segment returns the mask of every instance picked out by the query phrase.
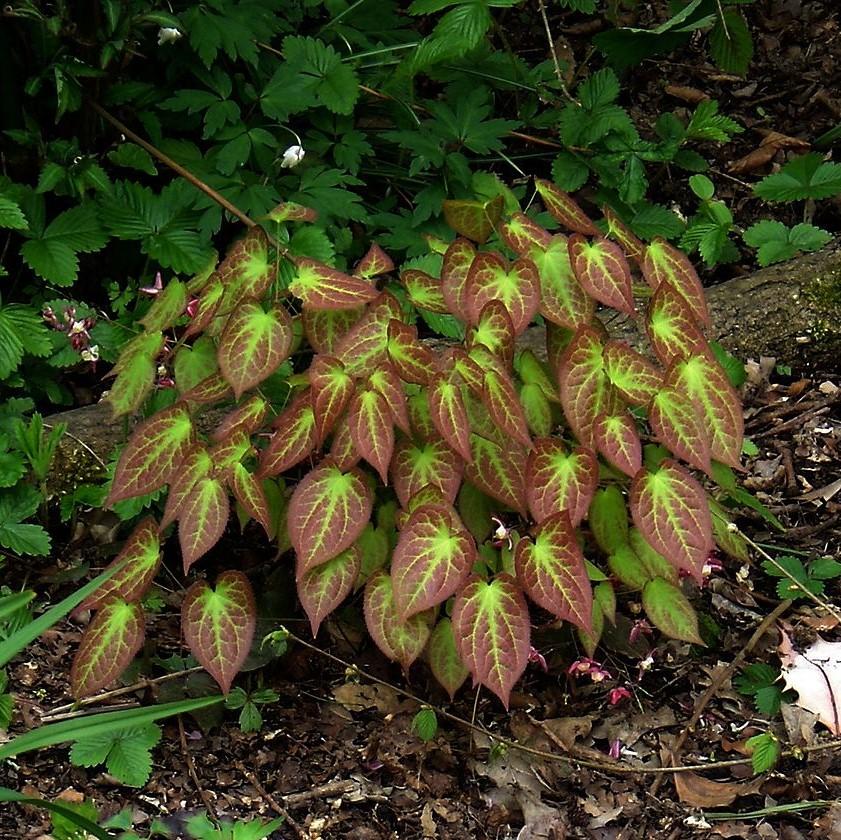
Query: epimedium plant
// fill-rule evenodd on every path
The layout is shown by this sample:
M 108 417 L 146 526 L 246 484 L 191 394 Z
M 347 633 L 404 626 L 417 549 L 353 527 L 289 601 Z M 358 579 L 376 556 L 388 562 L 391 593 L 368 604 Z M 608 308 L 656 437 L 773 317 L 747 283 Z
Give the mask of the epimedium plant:
M 294 557 L 298 595 L 314 631 L 352 592 L 364 589 L 364 618 L 378 649 L 407 670 L 424 653 L 437 680 L 453 696 L 469 674 L 505 703 L 528 663 L 534 607 L 572 625 L 590 655 L 617 611 L 617 593 L 635 592 L 652 624 L 674 638 L 701 643 L 696 615 L 680 584 L 685 575 L 699 581 L 716 540 L 726 551 L 735 538 L 722 507 L 705 492 L 699 474 L 731 488 L 743 445 L 741 403 L 703 334 L 709 320 L 701 285 L 688 257 L 663 240 L 641 243 L 608 207 L 601 228 L 558 186 L 538 179 L 537 191 L 550 215 L 568 232 L 554 234 L 520 211 L 504 212 L 504 199 L 447 201 L 444 214 L 457 235 L 450 242 L 430 237 L 430 255 L 394 276 L 392 260 L 375 244 L 348 274 L 312 258 L 294 257 L 260 226 L 252 227 L 212 272 L 166 283 L 119 361 L 109 400 L 116 415 L 129 415 L 145 404 L 162 364 L 175 370 L 176 400 L 136 426 L 118 461 L 106 506 L 169 487 L 161 520 L 148 516 L 136 526 L 115 562 L 121 568 L 80 607 L 96 611 L 82 638 L 70 676 L 75 696 L 90 694 L 117 678 L 144 642 L 143 598 L 159 567 L 162 543 L 175 522 L 185 575 L 219 543 L 234 508 L 241 522 L 254 519 Z M 228 569 L 211 582 L 198 577 L 187 590 L 182 607 L 183 636 L 194 655 L 226 693 L 250 650 L 256 623 L 255 595 L 242 569 Z M 653 351 L 650 357 L 609 336 L 595 313 L 600 306 L 638 317 Z M 412 321 L 415 310 L 449 318 L 463 337 L 437 346 L 423 340 Z M 286 202 L 270 213 L 270 229 L 312 223 L 312 210 Z M 547 363 L 516 343 L 538 317 L 546 324 Z M 261 389 L 280 370 L 286 370 L 287 402 L 274 405 Z M 209 434 L 202 433 L 196 419 L 210 406 L 229 406 Z M 194 366 L 184 381 L 177 373 L 188 357 Z M 634 266 L 645 282 L 634 285 Z

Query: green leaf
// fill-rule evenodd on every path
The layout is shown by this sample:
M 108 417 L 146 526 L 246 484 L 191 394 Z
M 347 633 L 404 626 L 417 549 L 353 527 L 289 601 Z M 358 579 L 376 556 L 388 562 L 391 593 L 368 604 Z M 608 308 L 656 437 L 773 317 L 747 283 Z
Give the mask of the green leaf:
M 733 8 L 720 10 L 714 26 L 709 35 L 710 55 L 719 68 L 725 72 L 742 75 L 746 73 L 754 52 L 753 40 L 746 21 L 741 12 Z
M 256 625 L 256 606 L 253 591 L 247 577 L 240 571 L 226 571 L 219 575 L 213 588 L 204 580 L 196 581 L 186 593 L 182 606 L 182 630 L 189 648 L 198 661 L 213 677 L 225 693 L 229 691 L 233 680 L 249 653 Z
M 821 153 L 810 153 L 793 158 L 777 173 L 767 176 L 754 187 L 754 193 L 759 197 L 770 202 L 781 202 L 801 200 L 810 198 L 817 200 L 834 196 L 841 192 L 841 164 L 824 162 Z
M 672 638 L 703 645 L 704 643 L 699 633 L 697 615 L 686 597 L 677 586 L 661 578 L 655 578 L 645 584 L 642 594 L 642 602 L 647 616 L 653 625 Z
M 686 129 L 686 135 L 687 139 L 708 140 L 722 142 L 728 142 L 733 134 L 740 133 L 744 130 L 738 123 L 728 117 L 718 113 L 719 104 L 716 100 L 708 99 L 699 103 Z
M 428 643 L 428 658 L 432 672 L 436 679 L 449 694 L 452 699 L 469 674 L 467 667 L 463 664 L 458 653 L 452 623 L 449 618 L 442 618 L 433 630 Z
M 6 522 L 0 525 L 0 545 L 20 555 L 27 555 L 44 556 L 49 554 L 51 549 L 51 539 L 49 535 L 41 525 Z
M 427 742 L 434 739 L 438 730 L 438 725 L 437 716 L 434 710 L 428 707 L 424 707 L 416 713 L 412 721 L 412 730 L 422 741 Z
M 222 695 L 185 700 L 142 708 L 131 708 L 114 712 L 107 712 L 61 721 L 51 724 L 43 725 L 16 737 L 0 746 L 0 760 L 4 760 L 24 753 L 67 742 L 114 732 L 131 727 L 139 727 L 163 718 L 198 711 L 222 702 Z
M 746 748 L 750 751 L 753 772 L 759 774 L 767 772 L 775 767 L 780 757 L 781 750 L 778 738 L 772 732 L 766 732 L 751 737 L 745 743 Z
M 12 802 L 44 809 L 50 811 L 59 818 L 76 827 L 90 837 L 94 837 L 98 840 L 113 840 L 113 835 L 86 816 L 81 814 L 71 806 L 58 802 L 54 802 L 36 797 L 30 797 L 7 788 L 0 786 L 0 802 Z
M 313 636 L 316 637 L 321 623 L 344 599 L 352 590 L 362 568 L 362 554 L 358 543 L 326 562 L 309 570 L 298 582 L 298 595 L 302 605 L 310 621 Z
M 0 196 L 0 227 L 17 230 L 26 230 L 28 227 L 28 223 L 19 205 L 11 199 L 5 196 Z
M 109 160 L 116 165 L 134 169 L 153 176 L 157 174 L 157 170 L 150 154 L 144 149 L 134 143 L 126 142 L 119 145 L 108 153 Z
M 21 251 L 21 256 L 29 267 L 37 274 L 49 282 L 59 286 L 70 286 L 77 280 L 79 264 L 75 251 L 65 243 L 58 241 L 42 239 L 32 239 L 23 244 Z
M 105 763 L 109 773 L 124 784 L 135 787 L 142 787 L 148 780 L 152 770 L 151 749 L 159 742 L 162 733 L 160 727 L 152 722 L 144 726 L 80 739 L 72 747 L 70 756 L 72 765 L 87 767 L 92 767 Z

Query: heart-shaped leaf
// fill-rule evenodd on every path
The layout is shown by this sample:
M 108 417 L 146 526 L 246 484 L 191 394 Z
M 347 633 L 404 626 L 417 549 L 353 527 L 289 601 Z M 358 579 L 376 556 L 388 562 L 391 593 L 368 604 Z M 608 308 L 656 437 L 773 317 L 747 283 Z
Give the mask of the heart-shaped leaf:
M 403 323 L 397 320 L 393 320 L 389 323 L 387 345 L 388 357 L 399 375 L 405 382 L 423 385 L 427 385 L 436 372 L 435 360 L 430 350 L 418 340 L 417 328 Z
M 222 419 L 211 435 L 211 439 L 217 443 L 241 433 L 249 436 L 260 427 L 266 415 L 268 408 L 268 403 L 261 395 L 255 394 L 226 415 Z
M 425 441 L 418 443 L 403 437 L 396 447 L 391 466 L 392 483 L 401 505 L 406 508 L 410 499 L 421 489 L 430 484 L 437 486 L 449 503 L 454 502 L 462 482 L 463 462 L 455 452 L 442 440 Z
M 690 394 L 675 387 L 663 387 L 654 396 L 649 409 L 649 423 L 658 440 L 675 455 L 695 467 L 709 474 L 711 470 L 711 444 L 710 431 Z
M 272 519 L 268 501 L 266 497 L 262 482 L 243 465 L 238 462 L 233 468 L 230 481 L 231 489 L 236 499 L 248 515 L 262 525 L 271 540 L 274 535 L 272 529 Z
M 630 477 L 636 475 L 642 464 L 642 445 L 635 421 L 629 412 L 623 411 L 616 414 L 599 414 L 594 425 L 594 435 L 597 448 L 607 461 Z
M 182 630 L 186 642 L 196 659 L 218 683 L 225 694 L 229 692 L 233 680 L 248 656 L 256 628 L 256 607 L 253 591 L 247 577 L 240 571 L 226 571 L 219 575 L 213 588 L 204 580 L 197 581 L 188 589 L 182 604 Z
M 483 400 L 489 411 L 492 418 L 502 432 L 527 447 L 531 448 L 531 438 L 523 409 L 516 390 L 510 377 L 504 370 L 487 370 L 484 377 Z
M 465 239 L 459 239 L 453 241 L 448 247 L 444 255 L 441 273 L 441 290 L 449 312 L 464 321 L 470 320 L 471 307 L 469 301 L 467 289 L 467 280 L 470 269 L 476 256 L 476 251 L 473 245 Z
M 227 489 L 218 478 L 202 477 L 194 484 L 178 509 L 178 534 L 185 574 L 194 563 L 216 545 L 226 528 L 230 512 L 230 505 Z
M 559 511 L 566 511 L 573 526 L 577 526 L 585 517 L 598 484 L 598 462 L 594 453 L 590 449 L 578 447 L 570 452 L 558 438 L 537 438 L 529 455 L 526 481 L 529 509 L 533 518 L 539 523 Z
M 408 269 L 401 272 L 400 278 L 412 303 L 417 307 L 439 314 L 450 314 L 450 311 L 444 299 L 441 280 L 438 279 L 419 269 Z
M 318 353 L 333 354 L 339 342 L 360 319 L 364 312 L 363 306 L 354 308 L 337 310 L 324 310 L 304 309 L 301 318 L 305 334 L 312 348 Z
M 370 282 L 346 274 L 321 262 L 306 258 L 298 258 L 297 263 L 297 274 L 289 285 L 290 292 L 302 300 L 305 309 L 326 310 L 353 309 L 378 297 L 379 292 Z
M 388 468 L 394 452 L 395 439 L 393 421 L 388 402 L 380 392 L 370 388 L 363 388 L 358 390 L 351 400 L 348 410 L 348 423 L 352 440 L 358 453 L 377 470 L 383 483 L 388 485 Z
M 643 275 L 649 285 L 656 290 L 664 283 L 669 285 L 685 302 L 696 321 L 707 326 L 711 323 L 701 283 L 696 271 L 689 258 L 685 253 L 658 236 L 646 248 L 642 268 Z
M 431 419 L 436 430 L 447 443 L 466 461 L 473 460 L 470 445 L 470 427 L 460 387 L 451 381 L 443 374 L 438 374 L 431 380 L 427 394 Z
M 440 604 L 456 592 L 469 576 L 476 558 L 476 545 L 454 513 L 446 508 L 427 505 L 416 509 L 400 532 L 392 560 L 391 571 L 394 598 L 398 613 L 404 621 L 410 617 Z
M 486 201 L 470 200 L 445 200 L 442 205 L 443 214 L 448 225 L 459 234 L 480 244 L 486 241 L 499 222 L 504 206 L 504 197 L 500 194 Z
M 520 258 L 509 266 L 497 254 L 490 252 L 480 252 L 475 257 L 468 273 L 466 299 L 471 322 L 476 324 L 483 308 L 490 300 L 498 300 L 502 302 L 509 314 L 516 334 L 523 333 L 540 307 L 540 280 L 537 268 L 531 260 Z
M 112 597 L 98 611 L 84 632 L 71 668 L 70 678 L 71 692 L 76 699 L 88 696 L 116 681 L 129 665 L 144 643 L 145 623 L 143 608 L 139 601 L 127 602 L 120 598 Z
M 603 354 L 606 375 L 623 399 L 632 404 L 642 406 L 648 405 L 652 397 L 661 388 L 663 380 L 663 372 L 642 355 L 623 342 L 610 339 L 605 346 Z
M 567 237 L 560 235 L 554 235 L 546 251 L 533 250 L 529 256 L 537 267 L 540 281 L 540 313 L 549 321 L 560 326 L 575 330 L 590 323 L 595 313 L 595 302 L 587 294 L 576 279 L 569 256 Z
M 665 366 L 675 360 L 705 353 L 707 345 L 703 335 L 685 301 L 673 288 L 669 283 L 663 282 L 656 290 L 650 301 L 646 323 L 646 331 L 656 355 Z
M 315 415 L 309 393 L 303 393 L 273 421 L 274 432 L 267 447 L 261 453 L 257 475 L 261 478 L 276 476 L 286 471 L 308 457 L 316 446 Z
M 452 623 L 449 618 L 442 618 L 436 625 L 430 636 L 427 649 L 427 658 L 434 677 L 447 692 L 452 700 L 459 689 L 469 674 L 469 670 L 462 662 L 457 652 Z
M 581 234 L 574 234 L 569 241 L 569 253 L 576 277 L 583 288 L 600 303 L 631 315 L 635 314 L 630 266 L 621 247 L 600 236 L 589 243 Z
M 373 505 L 373 492 L 361 473 L 354 469 L 346 473 L 330 462 L 325 462 L 306 474 L 298 484 L 291 497 L 288 513 L 288 526 L 290 538 L 297 555 L 300 575 L 332 558 L 352 545 L 364 529 L 370 518 Z
M 547 210 L 553 217 L 569 230 L 575 232 L 587 235 L 598 235 L 599 231 L 575 201 L 565 192 L 551 182 L 541 179 L 536 179 L 535 184 L 537 190 L 543 200 Z
M 501 227 L 500 234 L 507 247 L 521 257 L 529 257 L 534 249 L 544 250 L 548 248 L 552 238 L 550 233 L 523 213 L 518 211 L 511 216 Z
M 348 373 L 353 376 L 360 377 L 367 376 L 387 361 L 388 335 L 388 325 L 393 320 L 403 320 L 400 304 L 391 294 L 384 292 L 369 307 L 361 319 L 344 335 L 335 348 L 334 355 L 343 362 Z
M 470 439 L 472 458 L 465 466 L 465 474 L 468 479 L 486 494 L 519 512 L 525 514 L 526 508 L 525 476 L 526 450 L 512 441 L 505 447 L 477 434 L 471 434 Z
M 608 229 L 608 235 L 622 246 L 626 254 L 640 266 L 642 266 L 645 254 L 645 246 L 609 205 L 602 205 L 602 213 Z
M 475 683 L 483 684 L 496 694 L 507 710 L 512 687 L 522 675 L 527 665 L 530 646 L 530 619 L 526 600 L 516 580 L 509 575 L 503 574 L 489 582 L 474 577 L 457 596 L 453 610 L 453 625 L 459 657 L 472 674 Z
M 382 275 L 387 274 L 393 271 L 395 266 L 392 260 L 378 244 L 372 243 L 369 249 L 356 265 L 354 269 L 354 275 L 367 279 Z
M 316 439 L 317 446 L 323 442 L 345 410 L 354 392 L 354 381 L 346 371 L 343 363 L 334 357 L 326 355 L 319 355 L 314 358 L 308 370 L 311 392 L 312 409 L 315 423 Z
M 566 511 L 553 514 L 538 525 L 534 532 L 533 539 L 523 538 L 517 543 L 514 560 L 517 577 L 529 597 L 540 606 L 563 620 L 569 621 L 589 632 L 591 628 L 592 603 L 593 597 L 583 555 L 578 543 L 577 536 Z
M 330 560 L 306 572 L 300 579 L 297 586 L 298 595 L 302 605 L 310 621 L 313 637 L 317 636 L 321 622 L 351 593 L 362 566 L 362 555 L 357 543 Z
M 510 364 L 513 360 L 516 333 L 512 319 L 506 306 L 501 300 L 494 299 L 487 302 L 480 311 L 476 326 L 471 334 L 470 340 L 472 345 L 481 345 L 485 347 L 492 353 Z

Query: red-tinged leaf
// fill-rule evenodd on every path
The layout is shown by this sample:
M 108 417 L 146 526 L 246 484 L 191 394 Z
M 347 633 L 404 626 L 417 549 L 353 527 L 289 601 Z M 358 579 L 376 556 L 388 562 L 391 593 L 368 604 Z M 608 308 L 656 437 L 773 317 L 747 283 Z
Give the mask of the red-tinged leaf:
M 473 433 L 470 437 L 472 452 L 472 460 L 465 465 L 465 476 L 477 487 L 485 493 L 524 515 L 526 508 L 525 474 L 526 454 L 524 449 L 512 441 L 505 449 L 499 444 Z
M 357 307 L 352 309 L 336 310 L 319 310 L 305 309 L 301 316 L 305 334 L 312 348 L 318 353 L 333 354 L 343 336 L 359 321 L 364 312 L 364 308 Z
M 431 628 L 432 612 L 420 613 L 413 616 L 406 621 L 402 621 L 397 611 L 391 577 L 383 571 L 378 571 L 371 576 L 366 584 L 364 598 L 364 612 L 366 624 L 371 637 L 379 649 L 390 659 L 399 662 L 406 672 L 422 652 L 429 638 Z
M 201 479 L 210 476 L 214 469 L 215 464 L 207 448 L 202 443 L 194 443 L 183 458 L 169 486 L 163 517 L 160 524 L 160 530 L 164 530 L 179 517 L 181 507 L 192 491 L 197 482 Z
M 503 433 L 522 444 L 527 448 L 531 447 L 532 443 L 524 411 L 513 383 L 508 375 L 489 369 L 485 374 L 484 381 L 483 401 L 493 420 Z
M 144 519 L 136 526 L 115 558 L 105 570 L 122 567 L 79 605 L 75 612 L 99 609 L 111 598 L 118 597 L 127 602 L 139 601 L 150 587 L 159 568 L 161 556 L 158 526 L 154 518 L 150 516 Z
M 217 475 L 225 473 L 247 456 L 253 452 L 250 440 L 241 430 L 230 437 L 215 444 L 211 447 L 209 453 L 214 466 L 214 470 Z
M 611 484 L 601 489 L 597 490 L 593 497 L 588 513 L 588 522 L 592 534 L 597 544 L 605 554 L 611 555 L 622 545 L 629 541 L 628 511 L 622 492 L 615 484 Z
M 533 250 L 530 256 L 537 268 L 540 282 L 540 313 L 554 324 L 574 330 L 591 322 L 595 313 L 595 302 L 587 294 L 576 279 L 569 256 L 567 237 L 560 235 L 554 235 L 546 251 Z
M 475 345 L 471 348 L 469 356 L 461 347 L 450 348 L 441 359 L 441 368 L 449 372 L 450 368 L 475 395 L 481 398 L 484 391 L 484 378 L 485 370 L 506 370 L 505 365 L 482 345 Z
M 181 398 L 184 402 L 202 404 L 218 402 L 222 401 L 233 395 L 232 388 L 220 373 L 213 373 L 195 385 L 183 394 Z
M 333 356 L 319 355 L 314 358 L 309 368 L 308 373 L 311 389 L 311 401 L 315 424 L 316 444 L 321 445 L 345 410 L 354 392 L 354 382 L 351 376 L 346 372 L 344 364 Z
M 541 179 L 536 179 L 535 185 L 549 213 L 566 228 L 571 231 L 587 235 L 596 235 L 600 233 L 592 221 L 569 195 L 551 182 Z
M 674 461 L 666 458 L 655 472 L 642 469 L 631 483 L 630 508 L 635 525 L 653 548 L 668 559 L 676 568 L 685 570 L 701 582 L 703 565 L 714 546 L 711 517 L 704 489 L 688 472 Z
M 504 197 L 500 194 L 487 201 L 469 200 L 444 200 L 442 207 L 444 217 L 448 225 L 460 235 L 481 244 L 485 242 L 497 226 L 504 208 Z
M 530 349 L 524 349 L 517 354 L 514 366 L 523 383 L 529 385 L 534 385 L 540 389 L 549 402 L 560 403 L 556 385 L 552 381 L 547 371 L 549 369 L 546 364 L 539 360 Z
M 508 363 L 512 363 L 516 336 L 513 322 L 506 306 L 501 300 L 494 299 L 487 302 L 480 311 L 477 324 L 471 335 L 471 343 L 482 345 Z
M 707 326 L 711 323 L 701 282 L 688 256 L 673 245 L 658 237 L 646 247 L 645 255 L 642 266 L 642 273 L 647 283 L 656 290 L 664 283 L 670 285 L 685 302 L 689 310 L 697 321 Z
M 585 517 L 598 484 L 599 468 L 595 454 L 589 449 L 579 447 L 569 452 L 558 438 L 538 438 L 528 458 L 526 484 L 529 509 L 534 520 L 539 523 L 560 511 L 566 511 L 573 526 L 577 526 Z
M 439 486 L 431 483 L 421 488 L 410 498 L 404 511 L 398 511 L 395 520 L 398 529 L 404 528 L 409 519 L 410 515 L 420 508 L 426 506 L 432 506 L 442 509 L 446 509 L 451 516 L 454 528 L 461 528 L 462 524 L 456 509 Z M 401 519 L 401 514 L 405 514 Z
M 635 476 L 642 464 L 642 445 L 634 418 L 626 410 L 616 414 L 601 414 L 597 416 L 594 428 L 594 437 L 598 451 L 615 467 L 630 477 Z
M 695 467 L 709 474 L 711 470 L 711 444 L 710 431 L 696 407 L 695 402 L 687 392 L 673 387 L 664 387 L 656 393 L 652 400 L 649 410 L 649 423 L 658 440 L 675 455 Z
M 510 219 L 501 226 L 500 234 L 507 247 L 521 257 L 530 257 L 534 249 L 544 250 L 549 247 L 552 237 L 550 233 L 522 212 L 515 212 Z
M 385 400 L 392 418 L 397 426 L 406 434 L 411 434 L 406 395 L 401 381 L 394 367 L 388 363 L 384 365 L 371 373 L 368 379 L 368 386 L 379 393 Z
M 315 416 L 308 392 L 297 397 L 273 422 L 274 432 L 267 447 L 261 452 L 257 473 L 258 477 L 263 478 L 281 474 L 302 461 L 312 453 L 317 444 L 316 435 Z
M 628 533 L 628 543 L 643 564 L 650 578 L 659 577 L 676 584 L 679 580 L 678 570 L 664 557 L 653 548 L 637 528 L 631 527 Z
M 469 674 L 469 671 L 458 655 L 452 623 L 449 618 L 442 618 L 437 623 L 430 636 L 427 648 L 427 659 L 433 675 L 438 682 L 448 693 L 451 701 Z
M 265 231 L 258 226 L 253 226 L 229 251 L 226 257 L 216 270 L 217 275 L 225 287 L 225 310 L 229 312 L 233 310 L 243 301 L 256 301 L 263 297 L 273 278 L 275 271 L 275 263 L 268 258 L 268 242 Z
M 370 282 L 351 276 L 318 261 L 301 257 L 297 262 L 297 275 L 289 285 L 290 292 L 302 300 L 305 309 L 330 310 L 353 309 L 378 297 L 379 292 Z
M 453 627 L 459 656 L 471 673 L 475 683 L 483 684 L 497 695 L 507 709 L 512 688 L 522 675 L 527 665 L 530 646 L 530 621 L 527 603 L 518 583 L 509 575 L 503 574 L 492 581 L 486 582 L 477 578 L 472 579 L 457 596 L 453 611 Z
M 346 333 L 336 346 L 334 355 L 344 363 L 348 373 L 356 377 L 366 376 L 386 362 L 388 357 L 388 325 L 393 319 L 402 320 L 402 314 L 399 302 L 391 294 L 384 292 L 368 309 L 361 319 Z
M 290 538 L 297 556 L 301 575 L 341 553 L 355 542 L 369 521 L 373 505 L 373 490 L 358 469 L 343 473 L 335 464 L 324 462 L 304 476 L 293 492 L 288 509 L 288 526 Z
M 645 585 L 642 594 L 642 602 L 646 615 L 655 627 L 671 638 L 701 645 L 705 645 L 699 633 L 697 614 L 678 586 L 660 578 L 654 578 Z
M 282 202 L 270 211 L 267 216 L 269 220 L 281 223 L 286 221 L 309 222 L 313 222 L 317 220 L 318 214 L 316 210 L 294 202 Z
M 187 293 L 186 286 L 180 281 L 176 279 L 170 279 L 162 290 L 154 299 L 151 306 L 140 321 L 147 331 L 155 332 L 167 330 L 175 325 L 179 318 L 183 316 L 187 302 Z
M 229 319 L 220 339 L 218 357 L 220 369 L 225 378 L 231 384 L 238 399 L 245 391 L 257 385 L 273 373 L 288 356 L 292 346 L 293 332 L 291 319 L 287 311 L 278 305 L 266 312 L 259 304 L 248 302 L 238 306 Z
M 744 430 L 743 412 L 740 400 L 719 363 L 706 355 L 694 355 L 674 363 L 666 375 L 666 386 L 675 388 L 681 393 L 687 394 L 693 401 L 710 436 L 710 451 L 713 459 L 739 469 Z
M 596 449 L 595 428 L 596 418 L 603 413 L 613 413 L 622 406 L 606 374 L 603 356 L 604 347 L 599 333 L 591 327 L 583 327 L 578 330 L 561 358 L 559 370 L 559 394 L 566 419 L 579 441 L 588 448 Z
M 578 233 L 569 239 L 569 252 L 575 275 L 583 289 L 601 303 L 631 315 L 635 314 L 630 266 L 620 246 L 602 237 L 595 238 L 591 243 Z
M 443 296 L 441 280 L 433 277 L 424 271 L 417 269 L 408 269 L 401 272 L 400 278 L 412 303 L 417 307 L 439 314 L 449 314 L 450 310 Z
M 354 446 L 360 455 L 377 470 L 383 483 L 388 485 L 388 470 L 394 451 L 395 439 L 393 421 L 389 406 L 384 396 L 376 390 L 365 388 L 356 392 L 351 401 L 348 410 L 348 422 Z
M 271 540 L 274 536 L 272 528 L 272 518 L 265 492 L 261 481 L 241 464 L 237 462 L 232 471 L 230 481 L 233 494 L 238 502 L 249 516 L 262 525 Z
M 400 377 L 406 382 L 422 385 L 427 385 L 436 371 L 435 360 L 431 351 L 418 340 L 417 328 L 392 319 L 388 327 L 388 356 Z
M 348 471 L 354 467 L 362 460 L 354 444 L 347 412 L 339 420 L 333 435 L 329 452 L 330 459 L 343 471 Z
M 194 435 L 192 420 L 184 404 L 177 403 L 160 411 L 139 425 L 134 431 L 119 458 L 110 491 L 104 506 L 109 507 L 122 500 L 148 494 L 170 482 L 176 469 L 193 441 Z
M 664 365 L 669 365 L 672 361 L 694 355 L 705 354 L 707 345 L 703 335 L 685 301 L 668 283 L 662 283 L 655 292 L 650 302 L 646 324 L 646 331 L 657 356 Z
M 528 596 L 537 604 L 561 619 L 575 624 L 588 632 L 592 629 L 592 608 L 593 596 L 583 555 L 578 543 L 577 537 L 566 510 L 553 514 L 538 525 L 534 532 L 533 539 L 524 538 L 517 543 L 514 560 L 517 578 Z
M 645 245 L 621 219 L 609 205 L 604 205 L 601 210 L 608 227 L 608 235 L 619 243 L 623 248 L 626 254 L 641 266 L 645 255 Z
M 211 439 L 215 442 L 219 442 L 225 439 L 240 434 L 250 435 L 260 427 L 266 415 L 268 408 L 268 404 L 262 396 L 255 394 L 224 417 L 211 435 Z
M 240 571 L 226 571 L 219 575 L 213 588 L 204 580 L 196 581 L 187 591 L 182 606 L 182 629 L 185 640 L 196 659 L 215 680 L 226 695 L 229 691 L 233 680 L 248 656 L 256 629 L 256 606 L 253 591 L 247 577 Z
M 301 577 L 297 585 L 298 597 L 310 621 L 313 637 L 317 636 L 321 623 L 351 592 L 362 567 L 362 555 L 357 543 L 330 560 L 310 570 Z
M 393 271 L 395 267 L 393 261 L 379 245 L 372 243 L 368 251 L 357 264 L 354 269 L 354 275 L 367 279 L 382 275 L 387 274 Z
M 116 681 L 131 663 L 143 644 L 145 632 L 145 620 L 142 606 L 138 601 L 128 602 L 114 596 L 100 608 L 84 632 L 71 668 L 70 679 L 71 693 L 77 700 L 92 694 Z
M 217 478 L 204 477 L 197 481 L 179 507 L 178 516 L 178 534 L 185 574 L 194 563 L 215 546 L 224 533 L 230 513 L 230 505 L 227 491 L 223 483 Z
M 139 410 L 153 389 L 157 371 L 157 364 L 155 358 L 135 354 L 130 364 L 125 366 L 117 375 L 106 397 L 107 402 L 114 418 L 131 414 Z M 161 344 L 164 336 L 160 336 Z
M 452 509 L 425 504 L 414 511 L 401 531 L 392 558 L 391 571 L 393 594 L 399 617 L 404 621 L 416 614 L 439 605 L 456 592 L 469 576 L 477 555 L 475 543 Z
M 519 259 L 509 266 L 497 254 L 490 252 L 480 252 L 474 259 L 467 278 L 467 302 L 471 322 L 476 324 L 483 308 L 490 300 L 498 300 L 502 302 L 509 314 L 516 334 L 523 333 L 540 307 L 540 279 L 535 265 L 530 259 Z
M 470 441 L 470 428 L 460 386 L 450 381 L 442 374 L 438 374 L 431 380 L 427 394 L 431 418 L 435 428 L 448 445 L 466 461 L 472 460 Z
M 439 488 L 449 503 L 454 503 L 462 480 L 463 462 L 443 440 L 426 441 L 418 444 L 407 438 L 402 438 L 396 447 L 391 466 L 391 475 L 394 488 L 401 506 L 407 507 L 410 499 L 422 488 L 431 484 Z
M 450 313 L 465 321 L 470 320 L 471 305 L 468 298 L 467 281 L 470 268 L 476 255 L 476 251 L 473 245 L 465 239 L 456 239 L 449 246 L 444 255 L 441 273 L 442 293 Z
M 218 276 L 214 274 L 200 292 L 195 312 L 185 330 L 184 338 L 189 338 L 205 331 L 209 326 L 216 315 L 225 292 L 225 287 Z
M 631 404 L 642 406 L 647 405 L 663 384 L 663 372 L 642 355 L 623 342 L 612 340 L 605 345 L 603 357 L 607 376 L 622 398 Z

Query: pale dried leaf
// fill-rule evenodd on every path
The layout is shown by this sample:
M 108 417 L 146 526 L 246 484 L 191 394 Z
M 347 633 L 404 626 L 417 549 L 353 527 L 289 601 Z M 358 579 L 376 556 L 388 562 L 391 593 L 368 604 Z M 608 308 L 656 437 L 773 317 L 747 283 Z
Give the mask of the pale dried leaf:
M 693 772 L 689 771 L 674 774 L 675 787 L 680 801 L 692 807 L 705 808 L 710 808 L 730 805 L 739 797 L 756 793 L 762 783 L 761 779 L 745 782 L 719 782 L 708 779 Z
M 798 692 L 797 705 L 816 714 L 820 722 L 827 726 L 834 735 L 841 735 L 841 642 L 828 642 L 818 636 L 815 642 L 802 652 L 795 651 L 787 634 L 783 630 L 779 653 L 783 665 L 781 675 L 787 688 Z

